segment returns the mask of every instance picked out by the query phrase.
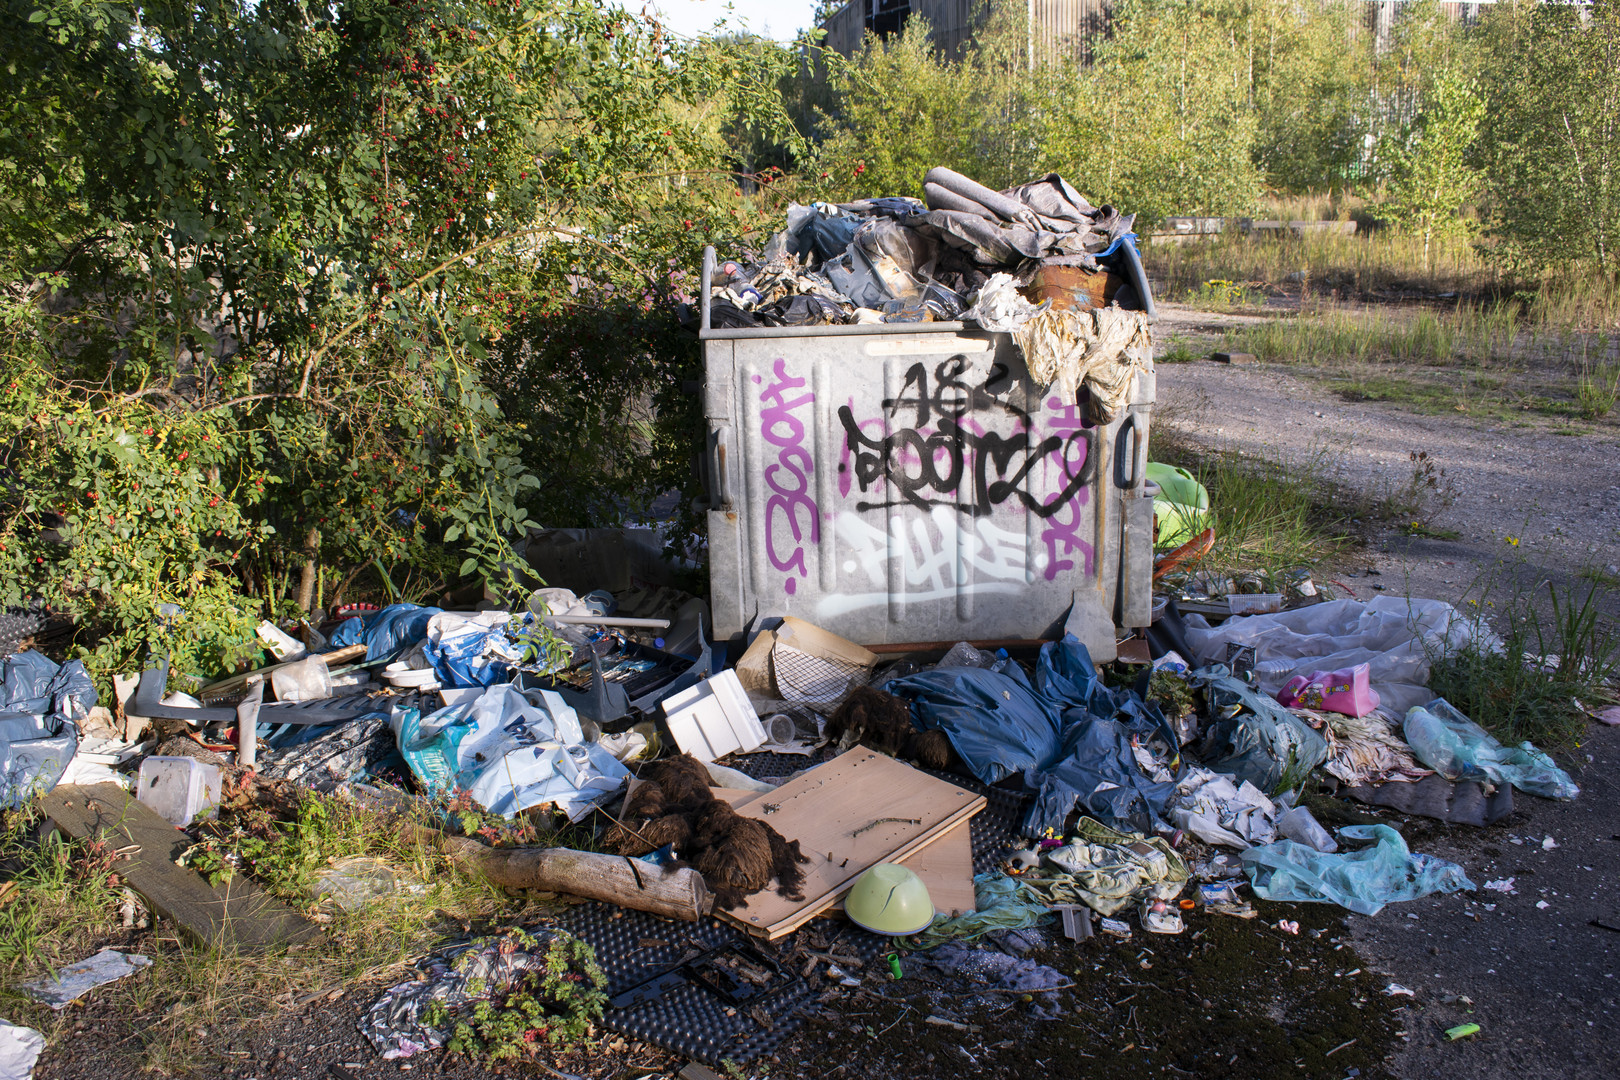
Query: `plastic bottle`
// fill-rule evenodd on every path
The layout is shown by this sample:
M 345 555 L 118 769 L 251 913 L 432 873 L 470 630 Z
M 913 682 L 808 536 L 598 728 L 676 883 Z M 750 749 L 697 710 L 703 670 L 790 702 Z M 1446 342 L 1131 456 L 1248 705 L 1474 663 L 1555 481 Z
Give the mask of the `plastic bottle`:
M 1006 649 L 997 649 L 995 660 L 988 665 L 988 669 L 1000 673 L 1005 673 L 1017 663 L 1011 659 Z
M 938 667 L 971 667 L 984 668 L 991 665 L 995 658 L 990 654 L 982 652 L 964 641 L 954 645 L 939 662 Z

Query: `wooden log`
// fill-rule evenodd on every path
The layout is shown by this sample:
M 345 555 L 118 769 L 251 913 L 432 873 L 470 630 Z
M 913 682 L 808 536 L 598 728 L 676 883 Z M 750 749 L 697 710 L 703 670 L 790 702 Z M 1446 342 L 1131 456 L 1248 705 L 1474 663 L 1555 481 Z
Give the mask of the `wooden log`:
M 625 857 L 561 848 L 493 848 L 464 837 L 439 836 L 435 840 L 452 863 L 505 889 L 535 889 L 570 894 L 667 917 L 696 922 L 710 912 L 714 901 L 700 873 L 688 867 L 670 870 Z

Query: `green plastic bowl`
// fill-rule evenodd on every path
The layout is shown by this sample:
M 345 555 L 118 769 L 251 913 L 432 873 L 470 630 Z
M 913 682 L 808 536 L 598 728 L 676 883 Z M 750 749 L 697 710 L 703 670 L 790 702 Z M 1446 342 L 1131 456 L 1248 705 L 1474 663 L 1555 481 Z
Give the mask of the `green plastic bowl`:
M 879 863 L 864 871 L 845 900 L 845 912 L 852 921 L 872 932 L 892 936 L 903 936 L 918 933 L 931 924 L 935 913 L 927 888 L 915 873 L 903 866 L 890 863 Z

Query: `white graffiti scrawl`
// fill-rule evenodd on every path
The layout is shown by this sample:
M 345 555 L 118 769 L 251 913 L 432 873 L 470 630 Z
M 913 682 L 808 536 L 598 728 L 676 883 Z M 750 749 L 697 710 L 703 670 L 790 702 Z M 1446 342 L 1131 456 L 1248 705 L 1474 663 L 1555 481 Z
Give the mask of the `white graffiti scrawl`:
M 893 517 L 894 547 L 900 557 L 907 604 L 951 599 L 963 594 L 1022 594 L 1027 588 L 1025 534 L 1000 528 L 987 518 L 972 519 L 966 529 L 960 528 L 956 509 L 936 505 L 926 516 L 911 514 Z M 891 600 L 888 584 L 890 535 L 858 513 L 845 511 L 836 517 L 835 528 L 841 552 L 845 557 L 843 592 L 822 598 L 817 606 L 818 615 L 828 619 L 857 610 L 888 605 Z M 1046 556 L 1036 555 L 1037 568 Z

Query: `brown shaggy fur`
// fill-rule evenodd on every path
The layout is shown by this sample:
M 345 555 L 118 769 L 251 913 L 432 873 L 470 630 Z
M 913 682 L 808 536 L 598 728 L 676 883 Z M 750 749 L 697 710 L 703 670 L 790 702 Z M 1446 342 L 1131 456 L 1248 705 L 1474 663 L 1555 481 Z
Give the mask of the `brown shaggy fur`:
M 886 755 L 910 758 L 929 768 L 944 770 L 950 768 L 956 758 L 948 737 L 941 731 L 918 731 L 914 725 L 910 709 L 906 702 L 882 691 L 862 686 L 853 691 L 828 721 L 826 732 L 842 749 L 859 743 Z
M 780 895 L 802 901 L 803 874 L 798 864 L 810 862 L 800 853 L 798 841 L 789 842 L 765 822 L 737 814 L 730 805 L 713 797 L 706 768 L 694 758 L 685 754 L 653 764 L 626 803 L 622 826 L 615 825 L 604 837 L 608 847 L 624 855 L 641 855 L 667 844 L 674 844 L 679 859 L 700 871 L 721 908 L 732 910 L 776 878 Z

